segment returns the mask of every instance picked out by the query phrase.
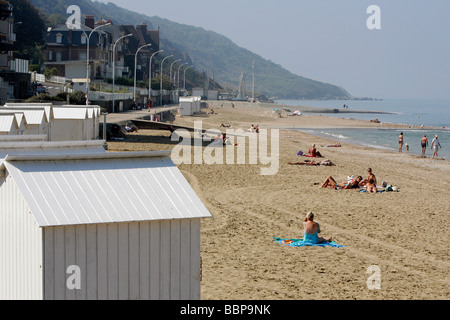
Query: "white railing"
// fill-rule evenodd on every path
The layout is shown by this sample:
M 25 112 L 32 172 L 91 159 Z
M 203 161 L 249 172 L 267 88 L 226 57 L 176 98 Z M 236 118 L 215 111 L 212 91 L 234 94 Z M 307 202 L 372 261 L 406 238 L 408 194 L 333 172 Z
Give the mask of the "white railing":
M 112 101 L 113 95 L 113 94 L 108 92 L 90 91 L 89 94 L 89 100 L 94 101 Z M 133 98 L 133 94 L 131 93 L 115 93 L 114 96 L 114 100 L 128 100 Z
M 64 77 L 57 76 L 53 76 L 47 81 L 50 82 L 58 84 L 65 84 L 66 82 L 66 80 L 70 80 L 71 79 L 67 79 Z

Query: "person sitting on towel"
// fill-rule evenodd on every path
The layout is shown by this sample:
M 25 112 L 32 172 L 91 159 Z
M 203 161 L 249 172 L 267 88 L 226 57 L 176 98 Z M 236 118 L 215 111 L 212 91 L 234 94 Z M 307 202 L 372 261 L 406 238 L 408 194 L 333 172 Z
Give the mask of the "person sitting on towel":
M 375 184 L 373 179 L 370 179 L 368 183 L 366 185 L 366 191 L 370 193 L 375 193 L 377 192 L 377 188 Z
M 320 231 L 321 233 L 320 227 L 318 223 L 314 222 L 314 213 L 310 212 L 308 212 L 305 219 L 303 224 L 304 230 L 304 237 L 303 241 L 315 244 L 317 244 L 325 242 L 331 242 L 333 238 L 325 239 L 319 236 Z
M 320 152 L 316 150 L 316 148 L 314 143 L 311 148 L 309 150 L 308 154 L 313 157 L 323 157 Z

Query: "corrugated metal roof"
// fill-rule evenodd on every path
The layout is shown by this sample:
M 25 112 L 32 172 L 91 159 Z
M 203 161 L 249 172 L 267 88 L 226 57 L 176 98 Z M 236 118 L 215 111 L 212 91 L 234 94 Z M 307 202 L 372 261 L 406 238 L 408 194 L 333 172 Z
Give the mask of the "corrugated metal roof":
M 46 121 L 45 113 L 45 109 L 29 109 L 7 108 L 0 108 L 0 114 L 9 113 L 13 112 L 16 113 L 20 113 L 24 114 L 26 121 L 27 124 L 34 125 L 39 125 Z
M 12 115 L 16 118 L 17 124 L 18 122 L 19 128 L 22 124 L 24 125 L 28 124 L 23 112 L 15 112 L 3 110 L 0 109 L 0 116 L 11 115 Z
M 16 117 L 12 114 L 0 114 L 0 132 L 9 132 L 15 127 L 17 130 L 18 126 L 18 125 Z
M 37 140 L 29 141 L 21 140 L 10 141 L 6 139 L 2 141 L 3 138 L 0 138 L 0 158 L 5 158 L 8 154 L 10 157 L 19 155 L 23 156 L 27 156 L 27 158 L 31 158 L 31 156 L 43 155 L 44 154 L 53 156 L 64 154 L 68 155 L 73 154 L 79 154 L 106 153 L 103 140 L 64 141 L 56 141 L 52 142 L 46 141 L 35 141 Z M 27 137 L 26 134 L 20 137 Z
M 171 153 L 112 153 L 85 155 L 64 155 L 56 156 L 38 155 L 34 157 L 8 156 L 3 164 L 19 188 L 37 222 L 41 227 L 67 225 L 130 222 L 212 217 L 211 215 L 184 177 L 167 155 Z
M 45 112 L 47 123 L 51 120 L 53 116 L 52 111 L 52 104 L 50 103 L 6 103 L 4 107 L 5 108 L 10 108 L 22 110 L 28 109 L 35 110 L 43 109 Z
M 88 119 L 88 113 L 87 108 L 74 108 L 58 107 L 54 106 L 53 109 L 53 113 L 54 119 L 66 119 L 81 120 Z

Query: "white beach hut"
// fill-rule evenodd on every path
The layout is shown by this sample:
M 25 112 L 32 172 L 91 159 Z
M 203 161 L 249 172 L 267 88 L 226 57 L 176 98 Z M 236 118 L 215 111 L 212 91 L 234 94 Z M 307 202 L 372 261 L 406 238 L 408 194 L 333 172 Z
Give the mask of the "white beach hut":
M 47 133 L 49 137 L 48 141 L 64 141 L 91 140 L 99 138 L 99 129 L 100 107 L 96 105 L 83 106 L 77 105 L 53 105 L 50 103 L 32 103 L 28 104 L 24 103 L 8 103 L 3 107 L 0 110 L 8 110 L 18 112 L 23 112 L 29 123 L 33 122 L 33 126 L 26 133 L 37 134 Z M 42 110 L 45 114 L 45 118 L 42 118 Z M 40 110 L 40 114 L 35 113 Z
M 4 112 L 23 112 L 27 121 L 27 131 L 23 134 L 29 134 L 36 135 L 47 134 L 47 140 L 51 140 L 51 122 L 53 118 L 53 111 L 51 103 L 7 103 L 2 107 L 0 109 Z
M 192 116 L 194 112 L 193 108 L 194 108 L 193 104 L 193 100 L 192 97 L 181 97 L 179 98 L 180 110 L 180 115 L 183 116 Z
M 200 299 L 200 219 L 211 216 L 187 181 L 169 158 L 170 152 L 109 153 L 100 152 L 81 152 L 21 154 L 12 152 L 0 161 L 0 299 L 164 299 Z
M 25 130 L 23 134 L 26 135 L 39 135 L 43 134 L 47 135 L 48 131 L 48 120 L 44 108 L 22 108 L 24 109 L 17 108 L 5 107 L 0 109 L 0 114 L 9 113 L 13 112 L 16 113 L 21 113 L 25 116 L 26 124 Z
M 183 116 L 191 116 L 195 113 L 200 112 L 200 109 L 201 97 L 191 96 L 189 97 L 180 97 L 179 102 L 180 100 L 180 115 Z
M 0 135 L 18 135 L 19 133 L 19 124 L 15 115 L 13 114 L 0 114 Z

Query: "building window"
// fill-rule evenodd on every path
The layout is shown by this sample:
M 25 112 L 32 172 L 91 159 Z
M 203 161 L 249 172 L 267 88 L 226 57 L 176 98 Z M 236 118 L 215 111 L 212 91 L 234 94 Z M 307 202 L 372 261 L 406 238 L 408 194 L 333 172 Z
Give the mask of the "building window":
M 85 60 L 87 59 L 87 55 L 86 52 L 80 52 L 79 55 L 79 60 Z
M 62 34 L 58 33 L 56 36 L 56 42 L 58 43 L 62 43 Z
M 82 34 L 81 37 L 81 44 L 86 44 L 87 42 L 87 38 L 85 34 Z
M 49 51 L 48 55 L 49 53 L 48 60 L 51 61 L 53 60 L 53 51 Z
M 56 61 L 58 62 L 62 61 L 62 56 L 61 52 L 57 52 L 56 55 Z

